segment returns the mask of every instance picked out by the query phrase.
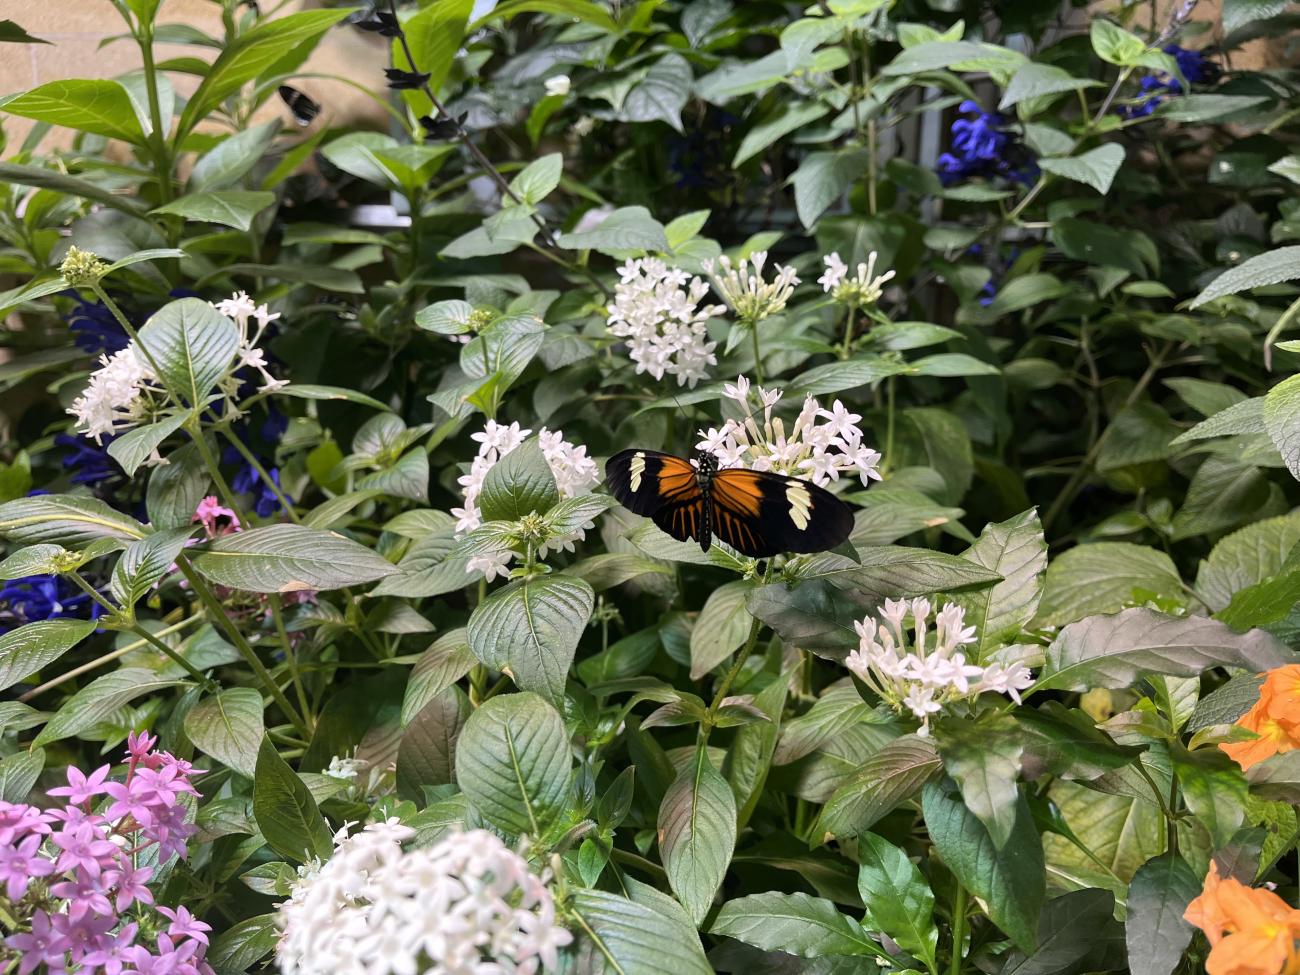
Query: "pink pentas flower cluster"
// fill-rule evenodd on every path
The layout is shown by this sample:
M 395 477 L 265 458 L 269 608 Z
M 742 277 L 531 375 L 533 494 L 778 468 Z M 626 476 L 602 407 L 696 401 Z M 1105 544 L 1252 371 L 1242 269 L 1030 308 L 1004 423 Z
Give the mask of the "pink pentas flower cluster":
M 4 939 L 0 963 L 17 961 L 17 975 L 38 971 L 114 975 L 212 975 L 205 958 L 210 928 L 183 907 L 144 909 L 155 903 L 149 884 L 155 868 L 140 864 L 140 853 L 157 863 L 187 855 L 187 841 L 198 829 L 186 820 L 185 795 L 199 795 L 190 779 L 201 773 L 188 762 L 154 749 L 157 739 L 144 732 L 128 736 L 126 776 L 120 781 L 110 778 L 110 764 L 86 774 L 74 767 L 67 768 L 67 785 L 48 790 L 48 795 L 65 800 L 63 808 L 42 809 L 26 804 L 0 802 L 0 887 L 22 929 Z M 154 935 L 142 934 L 142 921 Z

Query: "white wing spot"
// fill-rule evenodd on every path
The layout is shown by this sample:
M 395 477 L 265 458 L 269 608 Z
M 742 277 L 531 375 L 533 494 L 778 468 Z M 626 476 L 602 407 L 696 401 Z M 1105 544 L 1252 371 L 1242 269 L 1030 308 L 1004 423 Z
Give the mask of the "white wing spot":
M 811 497 L 805 485 L 800 480 L 789 480 L 786 485 L 786 498 L 790 507 L 789 514 L 792 521 L 799 530 L 804 530 L 808 527 L 811 502 Z
M 646 456 L 644 452 L 637 451 L 633 456 L 630 465 L 630 486 L 633 492 L 639 491 L 643 474 L 644 474 L 646 466 Z

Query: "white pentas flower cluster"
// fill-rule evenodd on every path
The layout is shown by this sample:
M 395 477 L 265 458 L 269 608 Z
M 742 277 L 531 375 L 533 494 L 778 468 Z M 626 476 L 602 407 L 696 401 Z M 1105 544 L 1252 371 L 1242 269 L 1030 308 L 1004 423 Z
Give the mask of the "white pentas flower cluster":
M 517 421 L 505 426 L 489 419 L 483 430 L 470 436 L 481 445 L 469 472 L 458 479 L 464 494 L 464 506 L 450 509 L 457 521 L 456 529 L 458 536 L 471 531 L 482 525 L 482 515 L 477 503 L 488 473 L 497 462 L 526 441 L 533 431 L 521 428 Z M 600 473 L 594 460 L 587 456 L 585 446 L 577 446 L 564 440 L 562 432 L 541 428 L 538 434 L 539 445 L 554 477 L 560 497 L 569 498 L 586 493 L 600 481 Z M 483 572 L 488 582 L 506 573 L 515 553 L 509 548 L 470 557 L 466 567 L 470 573 Z M 548 539 L 538 550 L 538 556 L 544 559 L 550 550 L 573 551 L 575 543 L 585 539 L 585 531 L 595 525 L 589 522 L 573 533 Z
M 431 848 L 404 850 L 401 845 L 415 835 L 414 830 L 393 820 L 369 825 L 349 838 L 343 829 L 335 838 L 335 852 L 325 864 L 302 868 L 289 900 L 279 904 L 277 959 L 282 975 L 527 975 L 557 968 L 559 951 L 573 936 L 557 923 L 555 903 L 544 879 L 532 873 L 527 862 L 486 830 L 453 833 Z
M 826 293 L 830 293 L 835 301 L 848 306 L 868 307 L 874 304 L 882 297 L 885 284 L 896 276 L 893 269 L 879 275 L 874 274 L 878 255 L 877 251 L 871 251 L 866 262 L 858 262 L 855 275 L 849 275 L 849 267 L 835 251 L 823 258 L 826 270 L 818 280 Z
M 715 343 L 708 340 L 707 325 L 712 318 L 727 310 L 719 305 L 697 306 L 709 291 L 707 283 L 654 257 L 627 261 L 619 270 L 621 280 L 615 289 L 614 301 L 607 306 L 609 334 L 626 340 L 637 373 L 647 372 L 657 380 L 666 374 L 675 376 L 679 385 L 695 386 L 699 380 L 709 378 L 708 367 L 716 365 Z
M 741 321 L 752 324 L 782 311 L 800 280 L 792 266 L 773 265 L 776 275 L 772 281 L 765 281 L 762 272 L 768 256 L 767 251 L 755 251 L 747 258 L 742 258 L 734 264 L 725 254 L 715 261 L 707 260 L 701 263 L 712 280 L 715 289 Z
M 841 474 L 856 474 L 864 485 L 882 478 L 877 470 L 882 454 L 864 444 L 862 430 L 856 425 L 862 417 L 847 410 L 837 398 L 827 410 L 812 396 L 807 396 L 799 413 L 788 431 L 782 418 L 773 415 L 773 408 L 783 395 L 783 390 L 753 386 L 758 402 L 751 405 L 751 382 L 741 375 L 735 383 L 724 385 L 724 396 L 738 402 L 747 415 L 744 420 L 728 419 L 721 427 L 699 432 L 702 439 L 696 448 L 715 454 L 721 468 L 736 467 L 794 475 L 824 486 L 838 479 Z M 762 424 L 755 417 L 761 408 Z
M 257 305 L 245 292 L 239 291 L 230 298 L 214 304 L 217 311 L 233 321 L 239 330 L 240 343 L 236 368 L 247 366 L 255 370 L 263 381 L 259 391 L 273 391 L 288 385 L 287 381 L 274 378 L 268 371 L 264 352 L 258 346 L 269 324 L 281 317 L 279 313 L 271 313 L 266 304 Z M 233 396 L 240 383 L 232 375 L 226 382 L 226 392 Z M 250 322 L 256 322 L 256 330 L 250 333 Z
M 860 639 L 859 648 L 848 656 L 845 665 L 897 712 L 909 712 L 922 722 L 918 735 L 928 736 L 930 717 L 956 701 L 972 699 L 987 691 L 1007 694 L 1020 704 L 1019 692 L 1034 683 L 1030 669 L 1022 663 L 987 663 L 983 667 L 969 662 L 961 647 L 976 641 L 976 628 L 965 626 L 964 609 L 951 603 L 934 614 L 934 630 L 927 629 L 933 607 L 928 599 L 918 598 L 911 600 L 886 600 L 878 619 L 868 615 L 854 625 Z M 910 613 L 913 623 L 912 636 L 909 642 L 903 622 Z
M 152 407 L 159 405 L 163 390 L 157 386 L 154 370 L 133 343 L 111 356 L 103 355 L 99 358 L 100 368 L 91 374 L 88 384 L 79 397 L 74 400 L 67 412 L 76 418 L 75 427 L 78 432 L 101 443 L 104 436 L 118 434 L 136 425 L 146 418 Z

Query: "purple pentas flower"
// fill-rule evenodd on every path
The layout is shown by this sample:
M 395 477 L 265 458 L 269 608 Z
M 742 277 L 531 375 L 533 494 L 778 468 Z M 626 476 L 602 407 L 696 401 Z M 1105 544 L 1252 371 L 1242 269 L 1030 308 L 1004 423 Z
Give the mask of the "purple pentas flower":
M 1009 129 L 1007 120 L 1001 114 L 984 112 L 975 101 L 965 100 L 958 109 L 969 117 L 956 120 L 952 125 L 952 151 L 941 154 L 938 159 L 938 173 L 944 185 L 949 186 L 973 178 L 995 179 L 999 177 L 1028 185 L 1038 176 L 1038 167 L 1017 133 Z
M 48 835 L 51 831 L 47 814 L 32 806 L 21 803 L 0 802 L 0 846 L 7 846 L 30 834 Z
M 103 870 L 116 865 L 120 852 L 118 847 L 108 838 L 103 828 L 89 823 L 82 823 L 53 832 L 50 836 L 50 842 L 61 851 L 55 865 L 56 870 L 64 872 L 76 869 L 83 870 L 97 878 Z
M 117 911 L 121 912 L 134 903 L 153 904 L 154 898 L 147 885 L 154 871 L 150 866 L 136 867 L 124 859 L 119 869 L 105 876 L 105 882 L 114 889 L 114 904 Z
M 70 954 L 73 965 L 83 964 L 86 955 L 100 948 L 113 928 L 117 926 L 117 919 L 110 915 L 102 915 L 87 911 L 54 914 L 51 919 L 51 927 L 58 936 L 57 947 Z
M 32 913 L 29 931 L 8 936 L 5 940 L 6 945 L 18 952 L 19 958 L 18 975 L 27 975 L 43 964 L 47 964 L 54 970 L 63 971 L 64 952 L 60 946 L 58 933 L 52 928 L 50 916 L 44 910 L 38 909 Z
M 112 888 L 119 871 L 109 870 L 96 877 L 84 871 L 76 871 L 72 880 L 61 881 L 50 886 L 50 892 L 53 896 L 65 899 L 69 905 L 69 913 L 79 915 L 89 913 L 108 915 L 112 913 L 114 909 L 107 892 Z
M 136 922 L 125 925 L 116 933 L 101 940 L 99 946 L 84 956 L 81 962 L 86 969 L 101 971 L 105 975 L 120 975 L 128 963 L 127 950 L 133 946 L 138 928 Z
M 54 787 L 48 790 L 48 795 L 66 797 L 69 803 L 80 805 L 85 803 L 95 796 L 103 794 L 106 790 L 105 781 L 111 769 L 111 765 L 105 764 L 87 776 L 74 766 L 69 766 L 66 771 L 68 782 L 67 786 Z
M 212 930 L 211 926 L 195 918 L 190 911 L 183 906 L 179 906 L 175 910 L 165 907 L 159 907 L 158 912 L 171 921 L 166 933 L 173 938 L 189 938 L 200 942 L 204 944 L 208 944 L 207 932 Z
M 0 844 L 0 883 L 4 884 L 5 894 L 10 901 L 16 901 L 24 895 L 32 879 L 50 875 L 56 866 L 37 854 L 43 838 L 40 834 L 34 833 L 16 843 Z

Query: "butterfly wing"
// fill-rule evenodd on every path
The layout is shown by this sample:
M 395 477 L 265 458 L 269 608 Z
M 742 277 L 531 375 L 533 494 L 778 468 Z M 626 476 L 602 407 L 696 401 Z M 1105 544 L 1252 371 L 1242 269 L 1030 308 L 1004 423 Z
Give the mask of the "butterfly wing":
M 758 559 L 781 553 L 802 553 L 826 551 L 840 545 L 851 533 L 854 522 L 852 509 L 832 494 L 806 480 L 776 473 L 741 469 L 728 469 L 717 472 L 713 480 L 711 493 L 712 511 L 710 520 L 714 536 L 744 554 Z
M 664 531 L 679 541 L 698 540 L 707 533 L 707 512 L 696 469 L 686 460 L 669 454 L 641 449 L 628 449 L 613 456 L 606 462 L 606 482 L 616 500 L 633 513 L 650 517 Z

